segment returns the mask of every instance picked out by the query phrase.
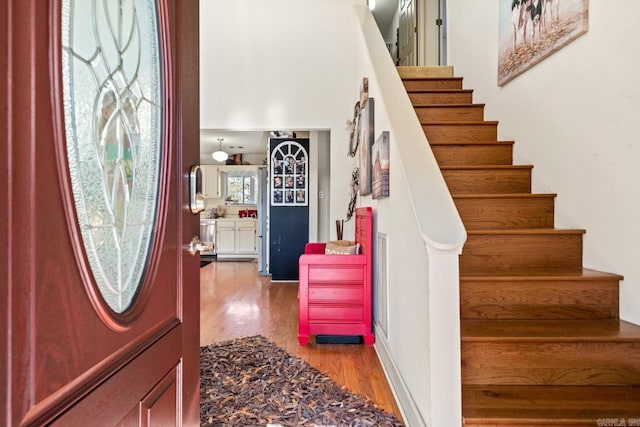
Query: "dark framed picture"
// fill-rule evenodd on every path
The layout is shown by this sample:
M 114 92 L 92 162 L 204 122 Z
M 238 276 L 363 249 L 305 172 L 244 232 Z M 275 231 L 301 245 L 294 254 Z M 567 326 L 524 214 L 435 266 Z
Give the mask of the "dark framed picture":
M 373 144 L 371 152 L 372 156 L 372 168 L 373 172 L 372 179 L 372 197 L 376 199 L 389 196 L 389 163 L 390 152 L 389 131 L 383 131 Z
M 294 188 L 294 179 L 292 175 L 289 175 L 285 176 L 285 188 Z
M 285 158 L 284 165 L 284 173 L 290 175 L 294 173 L 294 164 L 295 160 L 292 156 L 288 156 Z
M 294 190 L 285 190 L 285 200 L 284 202 L 288 204 L 293 204 L 294 202 Z
M 359 183 L 360 196 L 370 195 L 372 191 L 371 176 L 372 178 L 371 157 L 371 150 L 374 140 L 374 98 L 369 98 L 362 112 L 362 116 L 360 120 L 360 130 L 359 134 L 360 138 L 359 148 L 360 152 L 360 163 L 359 168 L 360 172 Z
M 274 176 L 273 179 L 273 187 L 276 188 L 282 188 L 283 186 L 283 181 L 282 176 Z

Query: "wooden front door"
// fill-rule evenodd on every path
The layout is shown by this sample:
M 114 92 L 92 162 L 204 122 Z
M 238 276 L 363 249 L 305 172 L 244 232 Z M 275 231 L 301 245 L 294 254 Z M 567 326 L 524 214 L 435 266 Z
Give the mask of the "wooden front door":
M 199 425 L 199 258 L 185 249 L 198 230 L 198 219 L 188 208 L 188 172 L 199 156 L 198 37 L 198 0 L 75 0 L 24 0 L 4 2 L 0 9 L 0 80 L 2 86 L 0 177 L 0 339 L 1 425 L 95 426 L 132 425 Z M 84 152 L 80 141 L 74 146 L 80 152 L 70 153 L 68 144 L 73 135 L 94 142 L 94 151 Z M 93 6 L 94 19 L 73 21 L 75 2 L 80 8 Z M 70 46 L 60 24 L 71 16 L 76 46 Z M 159 145 L 154 158 L 141 142 L 156 135 Z M 86 123 L 77 104 L 70 107 L 66 99 L 87 101 Z M 146 39 L 156 40 L 156 53 L 140 54 Z M 94 55 L 80 46 L 92 37 L 99 39 Z M 151 69 L 146 58 L 157 63 L 159 80 L 150 76 Z M 102 174 L 85 173 L 85 166 L 93 161 Z M 156 99 L 147 89 L 145 81 L 160 88 Z M 147 205 L 146 216 L 134 213 L 139 204 Z M 89 132 L 69 132 L 69 126 L 85 127 Z M 82 69 L 91 70 L 82 87 Z M 104 199 L 105 210 L 91 208 Z M 132 282 L 133 288 L 123 292 L 124 282 Z M 151 136 L 140 129 L 151 123 Z M 117 144 L 108 147 L 114 133 Z M 157 24 L 156 32 L 143 29 Z M 64 66 L 65 57 L 76 65 Z M 103 174 L 102 184 L 92 181 Z

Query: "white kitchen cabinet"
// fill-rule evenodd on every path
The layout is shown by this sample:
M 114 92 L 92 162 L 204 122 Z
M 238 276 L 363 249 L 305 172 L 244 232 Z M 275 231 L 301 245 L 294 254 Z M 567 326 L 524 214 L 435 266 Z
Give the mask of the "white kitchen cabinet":
M 203 173 L 203 193 L 206 198 L 222 198 L 221 189 L 221 185 L 219 177 L 220 173 L 218 166 L 210 165 L 200 165 Z
M 235 221 L 231 220 L 227 220 L 217 219 L 217 252 L 218 256 L 226 254 L 233 254 L 236 252 L 235 235 Z
M 242 219 L 238 220 L 230 219 L 217 219 L 217 251 L 218 257 L 233 256 L 253 256 L 257 255 L 256 220 L 252 219 Z
M 256 221 L 248 220 L 236 221 L 236 253 L 250 253 L 254 254 L 257 252 L 256 241 Z

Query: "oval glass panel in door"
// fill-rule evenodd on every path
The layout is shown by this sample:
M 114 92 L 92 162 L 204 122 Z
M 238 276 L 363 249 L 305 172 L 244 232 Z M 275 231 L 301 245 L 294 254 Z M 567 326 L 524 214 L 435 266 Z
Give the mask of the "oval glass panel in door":
M 62 70 L 65 132 L 71 181 L 77 216 L 84 246 L 97 286 L 108 306 L 117 313 L 123 313 L 130 307 L 140 285 L 149 257 L 157 209 L 162 141 L 162 90 L 158 24 L 156 6 L 154 0 L 63 0 L 62 15 Z

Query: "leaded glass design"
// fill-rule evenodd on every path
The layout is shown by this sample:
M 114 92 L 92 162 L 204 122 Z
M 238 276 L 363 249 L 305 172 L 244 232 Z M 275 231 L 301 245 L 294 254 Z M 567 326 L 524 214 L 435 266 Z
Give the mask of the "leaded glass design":
M 106 303 L 117 313 L 123 313 L 131 304 L 138 290 L 148 261 L 156 216 L 159 185 L 162 133 L 162 90 L 158 23 L 155 2 L 151 0 L 62 0 L 62 58 L 64 113 L 67 150 L 74 201 L 85 250 L 97 285 Z

